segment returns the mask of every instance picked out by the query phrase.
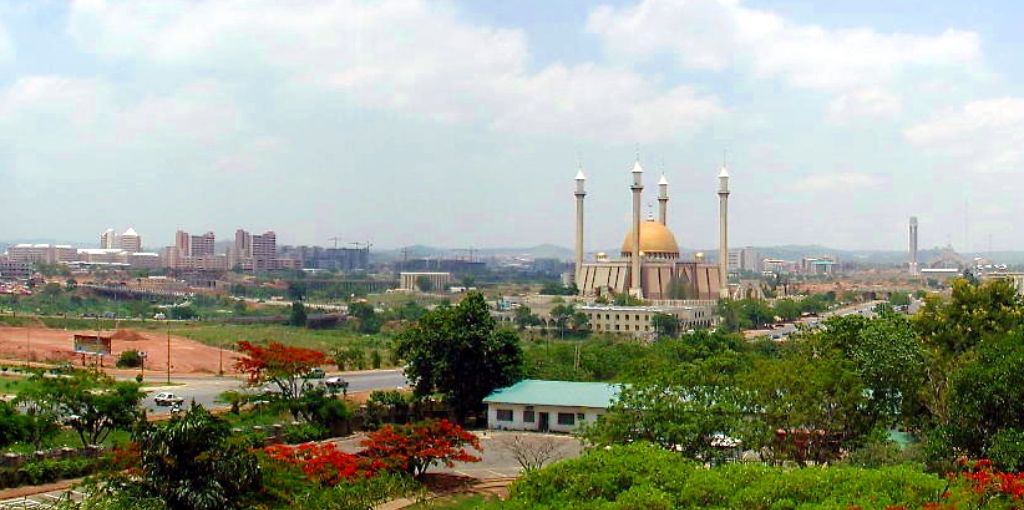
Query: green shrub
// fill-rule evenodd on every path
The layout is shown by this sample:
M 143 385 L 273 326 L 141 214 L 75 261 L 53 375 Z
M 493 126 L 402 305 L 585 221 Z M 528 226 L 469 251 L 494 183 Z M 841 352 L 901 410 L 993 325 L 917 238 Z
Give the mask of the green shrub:
M 855 508 L 883 508 L 889 505 L 919 506 L 938 497 L 945 484 L 944 480 L 909 466 L 886 467 L 871 469 L 841 466 L 790 469 L 753 464 L 733 463 L 708 469 L 675 453 L 644 443 L 591 450 L 579 458 L 561 462 L 529 474 L 513 485 L 509 500 L 501 504 L 502 509 L 613 508 L 657 509 L 664 508 L 738 508 L 754 510 L 796 509 L 805 510 Z M 496 503 L 488 508 L 500 508 Z
M 143 359 L 138 351 L 134 349 L 122 351 L 115 365 L 119 368 L 137 368 L 141 366 Z
M 295 444 L 321 440 L 325 438 L 329 435 L 327 429 L 316 424 L 306 423 L 289 427 L 284 430 L 284 442 L 291 444 Z
M 991 444 L 987 452 L 988 456 L 1000 470 L 1017 472 L 1024 471 L 1024 431 L 1016 429 L 1003 429 L 998 432 L 992 437 Z
M 0 468 L 0 488 L 11 488 L 26 485 L 38 485 L 68 479 L 81 477 L 96 473 L 106 467 L 107 463 L 105 459 L 83 458 L 74 458 L 70 459 L 49 459 L 29 462 L 17 468 Z

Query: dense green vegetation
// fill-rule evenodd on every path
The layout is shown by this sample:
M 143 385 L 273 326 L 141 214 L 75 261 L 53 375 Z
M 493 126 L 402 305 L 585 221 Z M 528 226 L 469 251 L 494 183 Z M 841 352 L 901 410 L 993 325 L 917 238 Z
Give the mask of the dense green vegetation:
M 522 509 L 602 508 L 623 509 L 719 508 L 724 509 L 806 509 L 885 508 L 890 505 L 918 506 L 937 499 L 947 483 L 940 478 L 906 466 L 875 469 L 844 467 L 797 469 L 771 467 L 755 464 L 730 464 L 707 469 L 687 458 L 641 441 L 631 445 L 591 450 L 579 459 L 564 461 L 527 475 L 513 486 L 510 499 L 506 502 L 487 504 L 484 508 Z

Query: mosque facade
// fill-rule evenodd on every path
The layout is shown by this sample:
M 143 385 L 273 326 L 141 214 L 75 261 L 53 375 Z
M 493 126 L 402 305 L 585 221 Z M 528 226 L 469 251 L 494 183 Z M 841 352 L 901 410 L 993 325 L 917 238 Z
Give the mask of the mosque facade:
M 643 169 L 637 160 L 631 172 L 632 214 L 631 228 L 624 239 L 617 258 L 600 252 L 591 260 L 584 260 L 584 225 L 585 177 L 581 168 L 576 177 L 576 227 L 575 282 L 581 296 L 591 297 L 627 294 L 647 300 L 715 300 L 728 295 L 727 273 L 723 265 L 706 263 L 702 254 L 696 254 L 692 260 L 682 259 L 675 235 L 667 224 L 668 182 L 663 174 L 659 182 L 658 215 L 649 214 L 646 219 L 641 219 L 641 206 L 643 188 Z M 724 165 L 719 175 L 720 225 L 720 259 L 727 256 L 727 202 L 729 192 L 729 175 Z

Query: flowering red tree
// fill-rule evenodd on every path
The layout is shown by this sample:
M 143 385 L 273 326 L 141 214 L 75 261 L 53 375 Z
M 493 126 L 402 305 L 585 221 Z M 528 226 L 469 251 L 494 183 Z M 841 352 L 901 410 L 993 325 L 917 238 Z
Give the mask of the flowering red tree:
M 325 485 L 334 485 L 343 481 L 359 477 L 369 477 L 376 473 L 382 466 L 370 459 L 341 451 L 334 443 L 307 443 L 296 446 L 280 445 L 271 445 L 264 450 L 271 459 L 300 467 L 304 474 L 311 479 Z
M 316 350 L 297 347 L 289 347 L 275 341 L 265 347 L 253 344 L 247 341 L 238 342 L 239 350 L 244 356 L 235 363 L 235 369 L 247 375 L 249 385 L 254 386 L 270 382 L 279 388 L 283 399 L 290 400 L 299 396 L 311 370 L 327 363 L 329 358 L 323 353 Z
M 925 503 L 921 510 L 957 510 L 971 508 L 982 508 L 996 510 L 1017 510 L 1024 509 L 1024 473 L 1008 473 L 994 470 L 991 462 L 985 458 L 972 463 L 963 458 L 959 463 L 962 470 L 948 475 L 950 487 L 940 496 L 940 501 Z M 904 506 L 890 506 L 885 510 L 909 510 Z
M 361 444 L 365 449 L 360 455 L 376 460 L 388 469 L 404 471 L 416 476 L 420 475 L 433 465 L 440 464 L 451 467 L 457 462 L 479 462 L 480 458 L 469 453 L 467 446 L 482 452 L 478 437 L 459 426 L 446 420 L 422 422 L 410 425 L 396 426 L 387 425 L 369 435 Z

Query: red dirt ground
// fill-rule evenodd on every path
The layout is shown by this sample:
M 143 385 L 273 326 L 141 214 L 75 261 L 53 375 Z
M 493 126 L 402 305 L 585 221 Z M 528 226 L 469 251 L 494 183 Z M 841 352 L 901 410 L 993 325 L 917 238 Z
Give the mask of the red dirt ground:
M 31 361 L 69 361 L 79 366 L 82 362 L 82 356 L 73 353 L 73 337 L 75 333 L 95 335 L 95 331 L 78 331 L 33 327 L 29 328 L 0 326 L 0 358 L 24 360 L 30 347 L 31 351 L 28 357 Z M 132 349 L 147 352 L 146 371 L 164 372 L 167 368 L 167 338 L 165 333 L 121 330 L 112 339 L 112 355 L 104 357 L 103 363 L 105 367 L 112 368 L 121 352 Z M 220 350 L 183 337 L 171 336 L 171 370 L 173 374 L 217 374 L 220 364 Z M 229 350 L 223 350 L 223 371 L 230 374 L 238 354 Z M 93 360 L 87 359 L 86 363 L 92 364 Z M 133 338 L 129 340 L 119 340 L 119 338 Z

